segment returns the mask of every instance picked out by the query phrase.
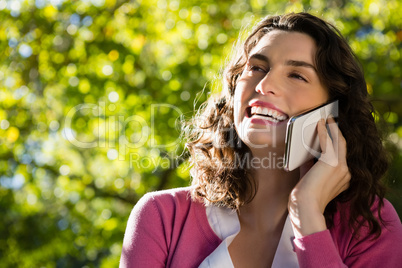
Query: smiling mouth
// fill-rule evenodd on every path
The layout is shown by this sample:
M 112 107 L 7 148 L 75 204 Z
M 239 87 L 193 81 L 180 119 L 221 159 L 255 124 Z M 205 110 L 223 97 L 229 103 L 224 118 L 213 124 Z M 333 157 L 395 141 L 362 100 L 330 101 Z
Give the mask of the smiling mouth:
M 246 113 L 247 117 L 251 118 L 259 118 L 265 120 L 271 121 L 275 123 L 278 123 L 286 120 L 289 117 L 285 114 L 281 113 L 276 110 L 265 107 L 257 106 L 251 106 L 246 109 Z

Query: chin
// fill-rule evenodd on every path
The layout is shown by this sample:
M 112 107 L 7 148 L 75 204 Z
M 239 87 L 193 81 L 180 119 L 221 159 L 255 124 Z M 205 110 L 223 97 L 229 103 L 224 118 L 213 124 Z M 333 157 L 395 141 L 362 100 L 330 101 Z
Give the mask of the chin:
M 284 141 L 284 137 L 282 136 L 280 137 L 267 135 L 267 133 L 261 134 L 263 133 L 249 133 L 249 135 L 244 139 L 242 139 L 245 144 L 249 147 L 251 151 L 256 150 L 262 149 L 271 150 L 275 150 L 275 151 L 279 149 L 283 150 L 284 146 L 285 146 Z

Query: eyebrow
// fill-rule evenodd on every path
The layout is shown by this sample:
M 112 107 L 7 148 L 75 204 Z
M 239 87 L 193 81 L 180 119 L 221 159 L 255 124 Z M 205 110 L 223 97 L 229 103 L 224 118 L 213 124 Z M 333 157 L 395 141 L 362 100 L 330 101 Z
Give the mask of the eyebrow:
M 313 69 L 317 74 L 317 71 L 315 67 L 315 66 L 309 63 L 304 61 L 292 60 L 287 60 L 285 63 L 285 65 L 289 66 L 300 67 L 304 67 Z M 252 59 L 260 60 L 265 62 L 269 64 L 269 58 L 264 55 L 259 53 L 254 53 L 256 54 L 252 54 L 249 58 L 249 60 Z
M 317 74 L 317 71 L 314 65 L 313 65 L 309 63 L 304 61 L 289 60 L 287 61 L 286 61 L 285 65 L 293 66 L 298 67 L 305 67 L 313 69 Z

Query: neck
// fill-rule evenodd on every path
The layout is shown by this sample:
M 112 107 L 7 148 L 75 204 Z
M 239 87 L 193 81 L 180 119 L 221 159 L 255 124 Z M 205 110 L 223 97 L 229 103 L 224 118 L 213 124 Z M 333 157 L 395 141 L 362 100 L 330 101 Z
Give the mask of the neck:
M 277 166 L 262 165 L 257 165 L 253 166 L 252 175 L 257 185 L 257 191 L 253 200 L 249 203 L 241 207 L 239 211 L 239 217 L 241 222 L 251 227 L 265 231 L 274 230 L 282 227 L 287 214 L 287 208 L 289 195 L 291 191 L 297 183 L 299 179 L 299 171 L 287 172 Z M 257 158 L 262 163 L 267 156 L 267 152 L 264 157 L 254 155 L 253 159 L 258 162 Z M 274 157 L 274 152 L 268 152 L 268 159 L 271 159 L 271 163 L 279 157 Z M 265 159 L 265 164 L 269 161 Z

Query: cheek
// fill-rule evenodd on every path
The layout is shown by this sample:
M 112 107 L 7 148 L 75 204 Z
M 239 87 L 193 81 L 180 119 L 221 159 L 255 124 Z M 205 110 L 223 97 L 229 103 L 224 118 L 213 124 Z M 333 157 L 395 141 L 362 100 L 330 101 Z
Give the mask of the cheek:
M 234 106 L 233 118 L 235 126 L 237 126 L 240 120 L 241 115 L 240 114 L 240 107 L 238 106 L 238 102 L 235 101 L 234 105 L 233 108 Z
M 236 115 L 240 109 L 241 101 L 241 95 L 239 91 L 241 90 L 236 89 L 233 99 L 234 114 Z
M 236 88 L 234 93 L 234 97 L 235 105 L 239 106 L 243 103 L 249 98 L 251 93 L 250 90 L 248 90 L 247 84 L 243 82 L 239 82 Z
M 234 97 L 233 107 L 234 111 L 233 113 L 235 122 L 237 122 L 242 115 L 242 111 L 245 109 L 244 105 L 246 96 L 245 95 L 241 88 L 237 88 L 235 92 Z
M 292 116 L 299 113 L 323 104 L 328 101 L 328 97 L 326 93 L 319 92 L 315 92 L 310 94 L 295 92 L 293 95 L 288 98 L 289 116 Z

